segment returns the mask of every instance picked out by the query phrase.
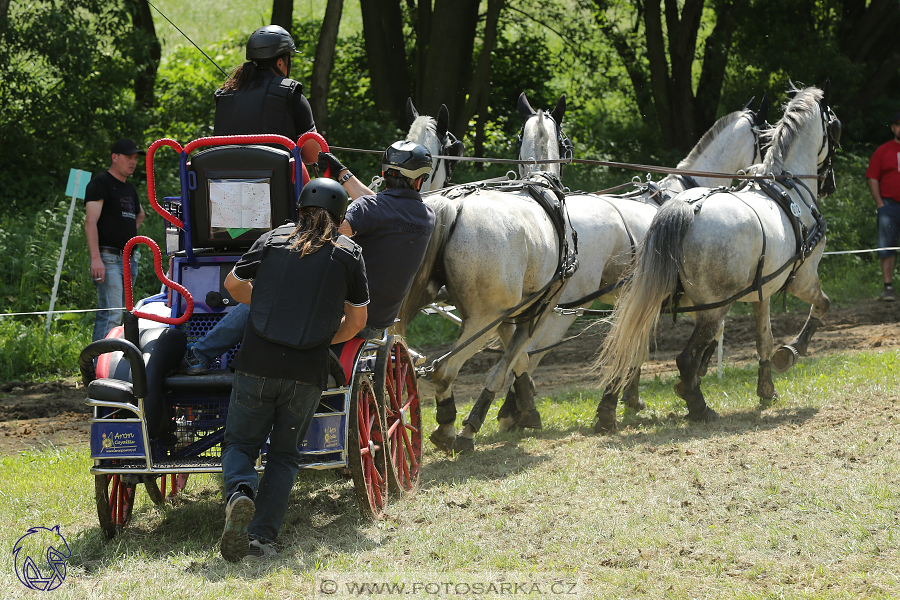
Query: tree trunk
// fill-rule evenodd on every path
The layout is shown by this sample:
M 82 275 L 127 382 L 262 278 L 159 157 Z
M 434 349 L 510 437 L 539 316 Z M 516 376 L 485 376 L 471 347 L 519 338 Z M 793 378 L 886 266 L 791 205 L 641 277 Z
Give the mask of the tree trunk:
M 716 24 L 711 34 L 706 38 L 702 70 L 695 100 L 695 114 L 698 131 L 707 131 L 716 120 L 717 110 L 721 97 L 728 57 L 731 49 L 733 36 L 737 23 L 737 16 L 742 14 L 747 5 L 746 0 L 724 0 L 716 4 Z
M 151 10 L 147 0 L 127 0 L 127 6 L 132 18 L 133 27 L 137 35 L 134 58 L 136 68 L 135 72 L 134 91 L 136 104 L 141 107 L 149 108 L 155 105 L 155 83 L 158 67 L 161 57 L 161 45 L 155 31 Z
M 323 136 L 327 136 L 327 105 L 330 75 L 334 65 L 334 55 L 341 17 L 343 4 L 343 0 L 328 0 L 318 42 L 316 48 L 309 99 L 317 129 Z
M 474 74 L 471 88 L 473 92 L 469 97 L 465 108 L 465 112 L 461 117 L 462 123 L 468 123 L 472 116 L 477 112 L 478 118 L 476 125 L 474 144 L 474 156 L 483 157 L 484 153 L 485 128 L 488 117 L 488 112 L 491 90 L 490 80 L 491 76 L 491 56 L 497 41 L 499 18 L 506 0 L 488 0 L 482 48 Z M 483 163 L 477 163 L 479 170 L 483 169 Z M 462 131 L 462 129 L 452 129 L 451 131 Z
M 435 0 L 432 15 L 431 39 L 427 53 L 425 79 L 417 83 L 422 95 L 422 106 L 427 114 L 436 114 L 441 104 L 446 104 L 450 112 L 452 130 L 462 131 L 468 122 L 463 119 L 466 98 L 470 88 L 470 75 L 478 17 L 479 0 Z
M 284 28 L 290 33 L 292 32 L 293 14 L 293 0 L 273 0 L 273 4 L 271 20 L 271 25 L 278 25 Z
M 410 94 L 410 87 L 404 43 L 402 14 L 399 0 L 360 0 L 369 75 L 371 79 L 371 91 L 375 108 L 389 115 L 394 122 L 401 128 L 405 127 L 405 103 Z
M 8 24 L 8 12 L 10 0 L 0 0 L 0 34 L 7 28 Z
M 419 0 L 415 14 L 416 32 L 416 82 L 414 98 L 416 106 L 424 106 L 424 100 L 422 90 L 425 88 L 423 84 L 426 80 L 426 62 L 431 40 L 432 6 L 431 0 Z

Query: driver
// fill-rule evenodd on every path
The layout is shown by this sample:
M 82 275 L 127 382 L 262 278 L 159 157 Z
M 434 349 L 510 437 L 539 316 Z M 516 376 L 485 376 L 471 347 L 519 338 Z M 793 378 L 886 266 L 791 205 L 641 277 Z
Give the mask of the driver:
M 299 53 L 290 34 L 281 26 L 269 25 L 253 31 L 246 45 L 246 61 L 235 69 L 222 86 L 215 93 L 216 106 L 214 124 L 214 136 L 265 134 L 278 134 L 296 141 L 301 134 L 316 131 L 311 108 L 302 91 L 302 84 L 289 78 L 292 55 Z M 301 150 L 304 163 L 316 164 L 318 156 L 318 143 L 309 139 Z

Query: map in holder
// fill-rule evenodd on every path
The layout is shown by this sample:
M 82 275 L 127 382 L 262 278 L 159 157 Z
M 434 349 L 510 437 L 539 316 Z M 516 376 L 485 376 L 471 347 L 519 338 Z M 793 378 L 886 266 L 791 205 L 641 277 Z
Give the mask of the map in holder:
M 271 229 L 271 199 L 269 182 L 266 178 L 259 180 L 209 180 L 210 222 L 211 228 L 238 229 Z

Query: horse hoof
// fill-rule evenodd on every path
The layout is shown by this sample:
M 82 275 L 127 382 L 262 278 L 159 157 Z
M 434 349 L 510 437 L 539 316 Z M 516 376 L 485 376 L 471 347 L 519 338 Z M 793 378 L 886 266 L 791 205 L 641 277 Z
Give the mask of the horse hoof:
M 447 435 L 442 433 L 440 429 L 436 429 L 431 434 L 429 438 L 432 443 L 439 449 L 445 452 L 451 452 L 451 451 L 456 439 L 455 435 Z
M 774 393 L 771 397 L 765 398 L 767 397 L 760 397 L 759 402 L 759 406 L 764 409 L 770 407 L 775 404 L 778 399 L 777 393 Z
M 542 423 L 540 415 L 537 409 L 532 409 L 529 411 L 524 413 L 520 413 L 516 421 L 516 426 L 523 429 L 542 429 Z
M 686 418 L 697 423 L 703 422 L 710 423 L 720 420 L 719 414 L 708 406 L 706 406 L 703 412 L 696 414 L 689 412 Z
M 787 346 L 782 346 L 775 351 L 771 359 L 772 367 L 776 372 L 783 373 L 787 371 L 796 364 L 799 356 L 798 352 L 794 347 L 786 345 Z
M 593 427 L 594 434 L 608 434 L 615 433 L 619 430 L 614 416 L 610 422 L 610 420 L 602 418 L 598 414 L 598 418 Z
M 452 450 L 455 454 L 460 455 L 458 454 L 474 453 L 474 439 L 465 437 L 457 436 L 452 443 Z

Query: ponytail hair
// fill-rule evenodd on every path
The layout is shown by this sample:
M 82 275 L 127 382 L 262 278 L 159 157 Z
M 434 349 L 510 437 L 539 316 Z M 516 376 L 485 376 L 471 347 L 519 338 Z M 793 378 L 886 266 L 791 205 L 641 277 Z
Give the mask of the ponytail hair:
M 274 69 L 278 59 L 285 59 L 290 65 L 290 52 L 270 59 L 258 59 L 255 61 L 247 61 L 235 68 L 230 74 L 220 89 L 223 92 L 232 92 L 252 90 L 261 85 L 263 72 Z
M 335 243 L 339 235 L 338 229 L 339 225 L 334 217 L 326 209 L 315 206 L 302 207 L 296 228 L 292 234 L 294 242 L 288 247 L 292 250 L 301 252 L 301 256 L 314 253 L 320 249 L 327 243 Z

